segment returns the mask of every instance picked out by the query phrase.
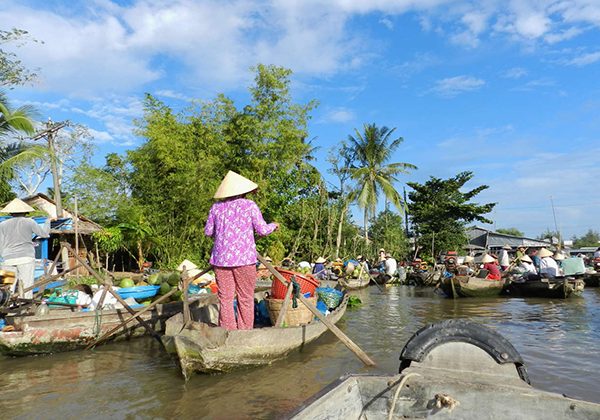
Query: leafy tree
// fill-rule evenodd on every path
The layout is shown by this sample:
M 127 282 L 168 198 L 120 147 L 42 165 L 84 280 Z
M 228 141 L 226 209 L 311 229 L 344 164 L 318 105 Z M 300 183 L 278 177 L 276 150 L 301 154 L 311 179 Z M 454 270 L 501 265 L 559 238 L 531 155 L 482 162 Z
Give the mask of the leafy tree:
M 461 191 L 465 184 L 473 178 L 473 173 L 466 171 L 447 179 L 432 177 L 423 184 L 412 182 L 407 183 L 414 191 L 409 192 L 408 197 L 410 201 L 408 205 L 409 213 L 418 233 L 418 244 L 424 250 L 424 254 L 429 254 L 429 250 L 435 256 L 435 248 L 445 250 L 456 249 L 467 242 L 464 230 L 466 224 L 476 220 L 483 223 L 491 223 L 484 215 L 492 211 L 496 203 L 489 203 L 481 205 L 470 202 L 473 198 L 489 186 L 483 185 L 466 192 Z
M 368 255 L 377 255 L 378 248 L 385 248 L 387 252 L 391 253 L 394 258 L 399 259 L 407 255 L 409 248 L 409 244 L 405 234 L 403 219 L 401 215 L 390 210 L 386 209 L 370 220 L 371 228 L 371 238 L 373 246 Z
M 368 231 L 368 218 L 375 213 L 381 191 L 389 202 L 395 205 L 398 209 L 402 210 L 404 205 L 402 197 L 393 184 L 398 181 L 398 175 L 405 173 L 410 169 L 417 169 L 414 165 L 407 163 L 388 163 L 393 153 L 403 141 L 403 137 L 391 138 L 396 128 L 378 127 L 374 124 L 365 124 L 362 133 L 355 129 L 355 136 L 349 135 L 348 140 L 355 153 L 357 165 L 349 169 L 352 179 L 356 184 L 357 203 L 364 212 L 364 228 L 365 242 L 369 242 Z
M 26 68 L 18 58 L 15 53 L 6 51 L 0 47 L 0 86 L 8 86 L 21 85 L 29 83 L 36 79 L 37 75 Z M 24 30 L 14 28 L 10 30 L 0 30 L 0 45 L 12 43 L 17 43 L 29 40 L 29 41 L 38 42 L 37 40 L 28 38 L 28 32 Z
M 144 118 L 138 122 L 137 134 L 147 139 L 139 148 L 128 153 L 126 162 L 131 165 L 130 184 L 132 200 L 141 210 L 146 222 L 155 229 L 156 245 L 153 249 L 165 264 L 173 265 L 185 257 L 200 260 L 207 259 L 212 241 L 204 236 L 203 227 L 213 194 L 227 170 L 233 170 L 255 181 L 261 187 L 253 198 L 259 205 L 266 219 L 281 222 L 281 231 L 261 240 L 257 244 L 259 251 L 284 247 L 289 250 L 296 237 L 286 226 L 288 215 L 297 213 L 301 207 L 298 203 L 305 198 L 320 195 L 314 180 L 320 178 L 318 171 L 306 164 L 312 148 L 306 140 L 308 115 L 315 103 L 303 105 L 293 103 L 289 93 L 290 71 L 280 67 L 258 65 L 254 85 L 250 87 L 250 103 L 239 110 L 228 97 L 220 95 L 214 100 L 185 110 L 178 114 L 151 95 L 146 96 Z M 314 221 L 315 214 L 303 213 Z
M 523 235 L 525 234 L 516 228 L 512 227 L 510 228 L 502 228 L 496 229 L 497 234 L 498 233 L 515 236 L 521 237 L 525 236 Z
M 538 235 L 536 239 L 541 240 L 548 240 L 552 242 L 554 242 L 560 238 L 561 237 L 560 232 L 556 231 L 553 231 L 548 228 L 543 232 L 539 235 Z
M 590 247 L 600 247 L 600 232 L 590 229 L 583 236 L 579 238 L 575 237 L 573 239 L 573 248 Z

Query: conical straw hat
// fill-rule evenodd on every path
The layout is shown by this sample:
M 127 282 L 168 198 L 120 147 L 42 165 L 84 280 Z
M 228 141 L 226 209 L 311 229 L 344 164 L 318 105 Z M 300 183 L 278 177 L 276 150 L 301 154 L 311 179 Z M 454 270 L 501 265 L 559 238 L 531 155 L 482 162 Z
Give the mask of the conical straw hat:
M 556 260 L 564 260 L 566 258 L 564 254 L 560 252 L 556 252 L 553 257 Z
M 232 171 L 229 171 L 220 184 L 214 196 L 215 199 L 219 199 L 237 196 L 253 191 L 258 188 L 257 184 L 242 176 Z
M 485 254 L 482 259 L 482 263 L 490 263 L 495 261 L 495 260 L 491 255 L 487 254 Z
M 545 248 L 541 248 L 539 252 L 538 251 L 538 255 L 540 258 L 549 257 L 553 255 L 553 253 L 552 252 Z
M 197 265 L 187 259 L 186 259 L 177 267 L 178 271 L 183 271 L 184 266 L 185 267 L 189 275 L 190 270 L 192 270 L 197 269 Z
M 14 198 L 9 204 L 7 204 L 4 208 L 0 210 L 0 212 L 5 213 L 26 213 L 33 212 L 35 208 L 33 208 L 18 198 Z
M 326 262 L 326 259 L 322 257 L 320 257 L 314 262 L 317 263 L 322 263 Z
M 464 263 L 470 263 L 474 261 L 474 257 L 472 256 L 465 256 L 464 259 Z
M 531 258 L 527 255 L 525 255 L 521 257 L 521 261 L 524 261 L 528 263 L 532 263 L 533 262 Z

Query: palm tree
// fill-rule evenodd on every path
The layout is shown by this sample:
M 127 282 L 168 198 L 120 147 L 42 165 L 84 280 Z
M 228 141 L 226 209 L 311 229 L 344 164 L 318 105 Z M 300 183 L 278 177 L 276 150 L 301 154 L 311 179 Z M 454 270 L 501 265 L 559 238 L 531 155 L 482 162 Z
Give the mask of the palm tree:
M 356 184 L 356 199 L 360 208 L 364 210 L 364 227 L 365 241 L 368 242 L 368 221 L 369 215 L 374 215 L 381 191 L 387 200 L 396 206 L 400 211 L 404 211 L 404 203 L 400 194 L 394 187 L 394 183 L 398 181 L 398 174 L 408 173 L 408 169 L 416 169 L 416 166 L 408 163 L 387 163 L 394 152 L 403 141 L 402 137 L 391 139 L 396 128 L 390 129 L 384 126 L 379 128 L 374 124 L 364 124 L 362 133 L 355 129 L 355 136 L 349 135 L 348 139 L 356 154 L 357 165 L 349 169 L 352 179 Z
M 2 92 L 0 92 L 0 138 L 3 138 L 10 134 L 19 133 L 23 133 L 31 136 L 34 132 L 33 114 L 34 112 L 33 107 L 27 106 L 20 107 L 14 110 L 11 110 L 7 100 L 6 95 Z

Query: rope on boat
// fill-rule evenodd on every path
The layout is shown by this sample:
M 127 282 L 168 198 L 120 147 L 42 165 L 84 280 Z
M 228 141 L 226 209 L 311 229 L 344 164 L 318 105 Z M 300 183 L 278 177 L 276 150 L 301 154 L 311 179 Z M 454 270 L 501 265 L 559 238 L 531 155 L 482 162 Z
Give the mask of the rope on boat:
M 388 420 L 392 420 L 395 407 L 395 406 L 401 390 L 406 382 L 410 377 L 417 376 L 421 376 L 420 374 L 413 372 L 414 373 L 409 373 L 402 378 L 397 388 L 393 398 L 389 414 L 388 415 Z

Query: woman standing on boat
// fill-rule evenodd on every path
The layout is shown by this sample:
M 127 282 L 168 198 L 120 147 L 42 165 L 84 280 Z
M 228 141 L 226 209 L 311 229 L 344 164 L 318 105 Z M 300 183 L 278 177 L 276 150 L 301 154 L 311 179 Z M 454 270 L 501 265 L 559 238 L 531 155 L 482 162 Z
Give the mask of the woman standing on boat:
M 252 329 L 254 321 L 254 292 L 257 276 L 256 265 L 257 257 L 254 232 L 262 236 L 268 235 L 280 226 L 276 223 L 266 224 L 257 205 L 251 200 L 245 198 L 246 194 L 256 190 L 258 185 L 233 171 L 229 171 L 218 188 L 214 196 L 218 201 L 211 206 L 205 228 L 205 235 L 215 238 L 210 260 L 215 272 L 220 304 L 219 325 L 227 330 L 244 329 Z M 236 320 L 233 301 L 237 293 L 238 315 Z

